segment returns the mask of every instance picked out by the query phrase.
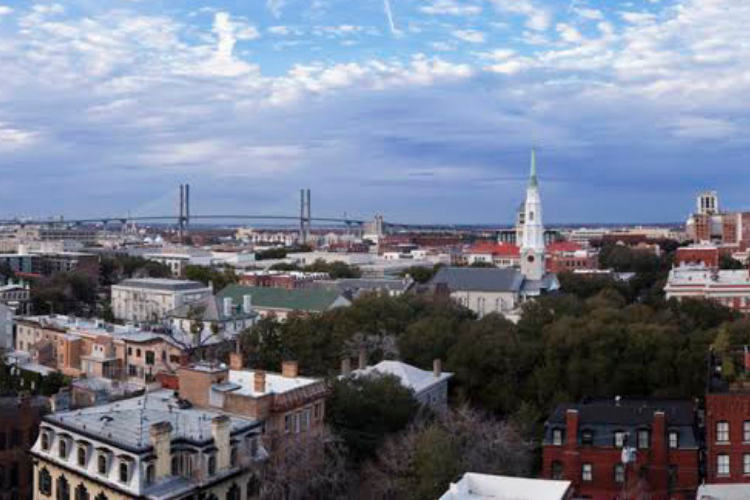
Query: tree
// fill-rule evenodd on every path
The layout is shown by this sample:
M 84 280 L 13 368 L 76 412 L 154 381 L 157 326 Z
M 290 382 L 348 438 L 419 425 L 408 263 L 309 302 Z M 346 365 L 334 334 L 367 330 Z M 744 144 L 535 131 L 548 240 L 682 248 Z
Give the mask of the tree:
M 326 416 L 334 432 L 343 439 L 353 459 L 359 461 L 374 454 L 387 435 L 403 429 L 417 413 L 418 405 L 410 390 L 401 385 L 400 381 L 396 376 L 375 374 L 354 376 L 334 380 L 330 397 L 327 404 Z
M 720 254 L 719 259 L 719 265 L 720 269 L 725 270 L 740 270 L 745 269 L 748 267 L 738 260 L 735 259 L 729 255 L 724 254 Z
M 468 407 L 461 407 L 430 418 L 419 418 L 403 432 L 389 437 L 373 459 L 366 463 L 362 473 L 363 483 L 360 492 L 360 498 L 370 499 L 381 498 L 394 498 L 414 500 L 434 500 L 447 490 L 451 482 L 457 481 L 465 472 L 519 476 L 530 474 L 532 456 L 528 439 L 520 433 L 514 425 L 495 419 Z
M 237 283 L 238 278 L 235 272 L 229 268 L 222 271 L 206 266 L 192 265 L 187 265 L 185 271 L 185 275 L 188 280 L 198 281 L 206 285 L 213 284 L 214 290 L 221 290 L 231 284 Z
M 400 276 L 404 277 L 409 276 L 417 283 L 424 284 L 428 283 L 437 273 L 442 266 L 441 264 L 437 264 L 432 267 L 416 266 L 412 266 L 403 271 Z
M 252 328 L 241 333 L 239 339 L 241 351 L 248 366 L 252 366 L 257 369 L 277 371 L 285 359 L 285 354 L 281 330 L 282 326 L 274 316 L 267 316 L 259 320 Z
M 397 343 L 401 359 L 406 362 L 425 369 L 430 368 L 435 359 L 447 360 L 449 350 L 455 345 L 462 331 L 463 323 L 462 318 L 449 314 L 434 316 L 429 316 L 410 324 L 404 333 L 398 339 Z

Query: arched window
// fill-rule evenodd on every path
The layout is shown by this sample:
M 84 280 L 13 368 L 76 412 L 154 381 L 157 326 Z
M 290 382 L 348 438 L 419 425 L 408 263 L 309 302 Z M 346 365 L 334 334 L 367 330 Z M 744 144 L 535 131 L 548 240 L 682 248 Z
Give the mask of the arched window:
M 68 448 L 66 439 L 59 439 L 59 443 L 58 447 L 59 455 L 60 458 L 67 458 L 68 452 Z
M 43 431 L 41 439 L 41 444 L 42 450 L 47 451 L 49 450 L 50 446 L 50 438 L 49 433 Z
M 61 476 L 57 480 L 57 494 L 56 496 L 57 500 L 70 500 L 70 486 L 65 476 Z
M 176 455 L 172 457 L 171 462 L 171 473 L 174 477 L 180 474 L 180 459 L 179 455 Z
M 155 467 L 153 464 L 149 464 L 146 468 L 146 484 L 148 485 L 152 485 L 155 481 Z
M 85 446 L 81 445 L 80 445 L 77 450 L 77 461 L 79 466 L 85 466 L 87 461 L 87 451 Z
M 210 455 L 208 459 L 208 474 L 209 476 L 213 476 L 216 472 L 216 458 L 214 455 Z
M 100 453 L 98 456 L 97 463 L 97 467 L 98 473 L 102 475 L 107 475 L 108 463 L 107 457 L 104 453 Z
M 120 482 L 125 483 L 129 482 L 129 464 L 125 461 L 121 460 L 119 464 L 119 478 Z
M 238 453 L 237 446 L 232 446 L 230 452 L 230 466 L 233 467 L 237 466 Z
M 75 500 L 89 500 L 90 496 L 89 492 L 86 487 L 82 484 L 80 484 L 76 487 L 75 492 Z
M 233 484 L 229 489 L 227 492 L 226 496 L 226 500 L 241 500 L 240 497 L 240 491 L 239 487 L 235 484 Z
M 100 492 L 95 498 L 95 500 L 108 500 L 108 497 L 102 492 Z
M 40 493 L 45 496 L 50 496 L 52 492 L 52 478 L 50 473 L 46 468 L 42 468 L 39 472 L 38 476 L 39 490 Z

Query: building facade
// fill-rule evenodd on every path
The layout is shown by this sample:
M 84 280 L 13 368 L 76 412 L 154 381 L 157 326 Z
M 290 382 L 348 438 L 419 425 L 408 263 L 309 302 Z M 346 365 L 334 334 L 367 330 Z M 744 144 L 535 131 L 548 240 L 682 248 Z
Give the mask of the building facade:
M 147 395 L 101 406 L 49 415 L 43 418 L 39 435 L 31 451 L 34 458 L 34 500 L 104 500 L 137 499 L 166 500 L 177 499 L 238 500 L 256 497 L 260 488 L 259 467 L 267 456 L 260 439 L 260 422 L 201 409 L 187 408 L 176 399 L 171 391 L 161 390 Z
M 112 308 L 115 318 L 125 321 L 140 322 L 157 322 L 166 317 L 167 313 L 184 305 L 199 301 L 214 294 L 212 288 L 193 281 L 149 278 L 142 279 L 129 279 L 112 286 Z
M 27 451 L 36 441 L 41 418 L 50 410 L 46 397 L 0 397 L 0 500 L 27 500 L 33 497 L 33 480 L 29 472 L 33 467 L 33 463 Z
M 575 494 L 583 498 L 633 500 L 693 500 L 700 481 L 700 440 L 694 403 L 690 401 L 616 398 L 607 400 L 593 400 L 580 404 L 559 405 L 546 423 L 543 450 L 543 477 L 551 479 L 564 479 L 572 482 Z
M 667 282 L 664 289 L 667 299 L 674 298 L 678 300 L 685 298 L 691 298 L 711 300 L 743 313 L 750 313 L 750 273 L 747 269 L 741 270 L 719 270 L 698 265 L 684 265 L 672 269 L 669 274 Z

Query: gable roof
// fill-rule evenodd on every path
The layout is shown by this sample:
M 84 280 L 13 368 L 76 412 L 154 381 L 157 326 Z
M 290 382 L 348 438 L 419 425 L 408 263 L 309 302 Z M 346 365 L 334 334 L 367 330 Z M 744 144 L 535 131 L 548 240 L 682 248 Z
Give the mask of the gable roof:
M 385 360 L 373 366 L 360 370 L 355 370 L 353 373 L 357 375 L 368 375 L 372 374 L 393 375 L 399 378 L 403 386 L 412 390 L 417 394 L 431 387 L 452 377 L 453 373 L 442 372 L 440 377 L 435 377 L 432 371 L 426 371 L 402 362 Z
M 433 285 L 444 285 L 453 291 L 474 291 L 497 292 L 519 292 L 523 286 L 524 278 L 520 271 L 510 268 L 472 268 L 442 267 L 429 283 Z
M 168 316 L 175 318 L 189 318 L 192 311 L 196 311 L 202 308 L 201 320 L 205 322 L 219 322 L 250 318 L 258 314 L 252 311 L 248 314 L 244 313 L 242 300 L 238 302 L 233 298 L 232 313 L 229 317 L 225 313 L 223 305 L 223 300 L 217 296 L 211 295 L 198 301 L 183 305 L 169 312 Z
M 237 303 L 242 303 L 243 295 L 251 295 L 253 306 L 260 309 L 275 309 L 292 311 L 315 312 L 322 312 L 337 307 L 350 305 L 350 301 L 343 297 L 340 292 L 320 289 L 290 289 L 266 287 L 255 287 L 232 284 L 223 289 L 218 295 L 218 299 L 222 300 L 226 297 L 230 297 Z
M 620 425 L 646 425 L 653 422 L 654 412 L 661 411 L 665 413 L 669 425 L 692 426 L 695 420 L 695 410 L 694 403 L 689 400 L 651 399 L 639 399 L 621 398 L 619 402 L 612 398 L 606 399 L 596 399 L 589 402 L 577 404 L 564 404 L 558 405 L 548 422 L 552 424 L 565 424 L 567 410 L 577 410 L 579 415 L 579 425 L 615 424 Z

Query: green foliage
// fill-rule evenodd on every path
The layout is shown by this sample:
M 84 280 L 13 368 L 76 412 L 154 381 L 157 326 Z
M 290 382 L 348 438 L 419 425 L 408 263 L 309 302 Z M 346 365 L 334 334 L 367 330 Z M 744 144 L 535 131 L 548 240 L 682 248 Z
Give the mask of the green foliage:
M 207 266 L 191 265 L 187 265 L 185 271 L 185 275 L 186 279 L 200 282 L 206 285 L 213 284 L 215 290 L 219 291 L 231 284 L 237 283 L 238 279 L 237 275 L 232 269 L 218 270 Z
M 11 267 L 7 262 L 0 263 L 0 280 L 5 283 L 11 279 L 15 280 L 16 277 L 14 272 Z
M 96 308 L 98 285 L 95 279 L 87 273 L 74 272 L 72 273 L 57 273 L 51 277 L 38 279 L 32 282 L 31 293 L 32 307 L 36 314 L 46 314 L 50 313 L 63 314 L 73 314 L 81 316 L 89 316 L 95 314 Z
M 730 256 L 725 254 L 720 254 L 719 259 L 719 265 L 720 269 L 727 270 L 740 270 L 748 268 L 746 265 Z
M 412 466 L 414 477 L 414 486 L 411 492 L 411 498 L 424 500 L 439 498 L 446 490 L 446 485 L 460 476 L 462 472 L 461 467 L 461 450 L 458 442 L 449 431 L 438 426 L 434 426 L 427 429 L 417 437 Z
M 342 437 L 355 461 L 374 455 L 376 451 L 387 435 L 404 429 L 417 412 L 418 405 L 410 390 L 403 387 L 397 377 L 390 375 L 372 375 L 335 379 L 332 385 L 332 392 L 327 404 L 326 417 L 334 432 Z
M 409 325 L 403 335 L 398 338 L 398 346 L 401 359 L 410 364 L 426 369 L 430 367 L 435 359 L 446 360 L 449 350 L 456 342 L 462 331 L 465 324 L 460 317 L 448 314 L 443 315 L 430 316 L 414 322 Z
M 468 267 L 475 268 L 492 268 L 496 267 L 493 263 L 489 262 L 481 261 L 475 261 Z
M 278 248 L 273 248 L 255 253 L 256 260 L 271 260 L 287 258 L 286 257 L 288 253 L 305 252 L 309 252 L 313 249 L 307 245 L 300 245 L 300 246 L 288 248 L 284 247 Z
M 432 279 L 442 266 L 442 264 L 437 264 L 432 267 L 416 266 L 412 266 L 403 271 L 400 275 L 402 277 L 410 276 L 416 283 L 425 284 L 429 282 Z
M 343 262 L 334 262 L 328 263 L 319 259 L 312 264 L 307 266 L 299 266 L 295 264 L 285 263 L 279 263 L 271 266 L 270 270 L 287 271 L 297 271 L 313 273 L 327 273 L 333 279 L 338 279 L 357 278 L 361 277 L 361 271 L 355 266 L 351 266 Z
M 103 257 L 100 262 L 100 281 L 103 286 L 110 286 L 126 279 L 137 277 L 164 278 L 168 278 L 172 276 L 171 271 L 168 266 L 158 262 L 150 261 L 142 257 L 126 255 L 117 255 L 113 257 Z

